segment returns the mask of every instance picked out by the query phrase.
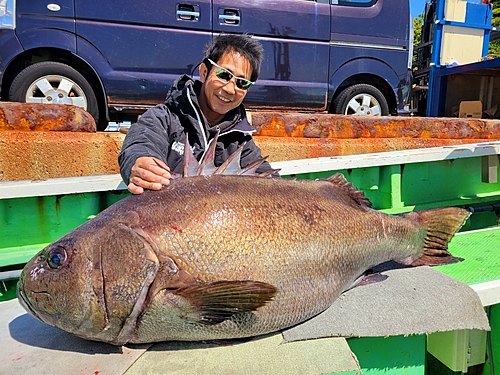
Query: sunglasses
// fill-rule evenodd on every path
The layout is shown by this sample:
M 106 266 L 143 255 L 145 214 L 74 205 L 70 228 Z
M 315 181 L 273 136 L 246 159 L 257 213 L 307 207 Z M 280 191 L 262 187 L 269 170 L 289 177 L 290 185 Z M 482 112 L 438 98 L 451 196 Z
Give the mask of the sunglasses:
M 208 60 L 210 64 L 215 66 L 217 69 L 215 70 L 215 74 L 217 78 L 223 82 L 228 82 L 233 78 L 235 78 L 236 82 L 236 87 L 239 89 L 244 90 L 248 90 L 252 84 L 254 84 L 255 83 L 246 79 L 237 77 L 232 73 L 228 70 L 220 66 L 210 59 L 205 59 Z

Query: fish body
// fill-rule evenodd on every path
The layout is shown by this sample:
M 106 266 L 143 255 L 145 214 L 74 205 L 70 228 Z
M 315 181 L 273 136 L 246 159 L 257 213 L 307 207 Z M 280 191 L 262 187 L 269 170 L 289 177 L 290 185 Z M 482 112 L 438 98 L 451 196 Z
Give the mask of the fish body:
M 163 190 L 123 199 L 46 248 L 26 266 L 20 281 L 20 294 L 29 310 L 42 320 L 82 337 L 119 344 L 175 340 L 194 340 L 232 338 L 264 334 L 297 324 L 325 310 L 369 268 L 389 260 L 410 264 L 423 256 L 429 222 L 424 217 L 442 216 L 460 226 L 468 215 L 467 211 L 456 208 L 427 211 L 423 217 L 416 212 L 401 216 L 391 216 L 371 209 L 336 181 L 299 181 L 248 176 L 211 175 L 179 179 Z M 249 299 L 261 301 L 249 310 L 232 306 L 251 292 L 246 289 L 256 289 Z M 221 313 L 218 309 L 235 308 L 234 312 Z M 265 294 L 264 301 L 259 300 L 259 293 Z
M 339 174 L 325 180 L 316 181 L 220 174 L 211 170 L 209 175 L 188 176 L 173 180 L 168 187 L 123 199 L 45 248 L 25 266 L 18 285 L 19 300 L 26 310 L 42 321 L 84 338 L 112 343 L 117 345 L 172 340 L 197 340 L 224 339 L 260 335 L 295 325 L 327 309 L 340 294 L 353 286 L 367 269 L 391 259 L 409 265 L 446 263 L 457 261 L 446 250 L 447 243 L 469 215 L 468 211 L 458 208 L 445 208 L 393 216 L 371 209 L 369 201 Z

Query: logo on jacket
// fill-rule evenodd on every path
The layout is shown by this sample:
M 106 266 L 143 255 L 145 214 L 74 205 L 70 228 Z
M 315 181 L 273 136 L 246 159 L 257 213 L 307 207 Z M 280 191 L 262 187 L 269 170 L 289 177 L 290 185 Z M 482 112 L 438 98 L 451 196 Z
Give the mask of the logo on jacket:
M 179 154 L 179 155 L 183 155 L 184 153 L 184 143 L 183 143 L 176 141 L 175 141 L 172 145 L 171 149 Z

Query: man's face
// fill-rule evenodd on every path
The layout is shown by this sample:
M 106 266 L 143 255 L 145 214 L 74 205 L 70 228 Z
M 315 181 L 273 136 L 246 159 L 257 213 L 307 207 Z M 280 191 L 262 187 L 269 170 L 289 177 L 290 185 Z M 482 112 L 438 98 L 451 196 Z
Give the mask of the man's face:
M 209 73 L 207 67 L 203 62 L 200 66 L 200 80 L 203 83 L 199 99 L 200 106 L 203 113 L 209 122 L 214 125 L 221 121 L 226 113 L 240 105 L 245 97 L 248 90 L 244 90 L 237 87 L 235 79 L 233 78 L 226 82 L 216 77 L 215 73 L 218 68 L 213 65 Z M 235 76 L 249 80 L 252 72 L 252 69 L 249 60 L 245 57 L 234 51 L 228 51 L 222 55 L 220 59 L 215 63 L 231 72 Z

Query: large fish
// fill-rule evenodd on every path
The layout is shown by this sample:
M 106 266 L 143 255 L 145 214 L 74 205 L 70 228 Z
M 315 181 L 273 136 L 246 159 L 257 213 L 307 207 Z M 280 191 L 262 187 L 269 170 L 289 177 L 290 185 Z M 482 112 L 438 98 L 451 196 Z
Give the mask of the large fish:
M 44 322 L 87 339 L 103 341 L 118 345 L 173 340 L 201 340 L 246 337 L 272 332 L 297 324 L 327 309 L 340 294 L 355 285 L 366 270 L 385 261 L 394 260 L 407 265 L 440 264 L 458 261 L 447 250 L 447 244 L 469 215 L 468 211 L 458 208 L 444 208 L 392 216 L 373 210 L 369 201 L 340 174 L 319 181 L 266 178 L 253 174 L 258 164 L 239 170 L 239 154 L 233 156 L 228 163 L 215 170 L 213 166 L 213 146 L 199 165 L 186 146 L 184 177 L 172 180 L 168 187 L 123 199 L 44 249 L 25 266 L 18 285 L 18 298 L 29 313 Z M 253 175 L 224 175 L 228 172 Z

